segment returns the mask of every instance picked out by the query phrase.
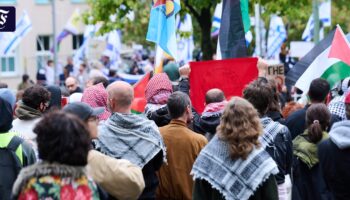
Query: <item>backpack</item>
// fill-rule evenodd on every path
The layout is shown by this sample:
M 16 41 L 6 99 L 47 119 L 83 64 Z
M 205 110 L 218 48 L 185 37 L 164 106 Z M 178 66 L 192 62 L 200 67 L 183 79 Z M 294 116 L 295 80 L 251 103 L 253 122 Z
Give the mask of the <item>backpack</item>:
M 23 139 L 17 136 L 14 136 L 11 140 L 7 147 L 1 148 L 0 149 L 0 199 L 2 200 L 6 200 L 10 199 L 13 185 L 22 167 L 22 165 L 19 158 L 18 158 L 16 154 L 16 150 L 19 146 L 19 145 L 23 143 Z

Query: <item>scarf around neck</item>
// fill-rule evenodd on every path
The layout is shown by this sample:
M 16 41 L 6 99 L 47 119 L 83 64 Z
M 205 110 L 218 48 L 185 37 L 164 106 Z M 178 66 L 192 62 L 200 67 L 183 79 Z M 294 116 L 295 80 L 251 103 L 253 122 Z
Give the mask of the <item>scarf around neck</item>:
M 164 143 L 157 126 L 153 121 L 149 120 L 142 115 L 128 114 L 113 113 L 109 119 L 99 126 L 99 132 L 100 134 L 96 142 L 96 149 L 100 150 L 101 152 L 118 159 L 126 159 L 142 168 L 161 151 L 163 152 L 163 159 L 166 163 L 166 149 Z
M 325 132 L 322 133 L 322 138 L 317 144 L 313 143 L 308 140 L 308 134 L 307 129 L 304 133 L 296 137 L 293 141 L 293 154 L 297 157 L 311 169 L 314 166 L 319 163 L 319 161 L 317 153 L 318 148 L 317 147 L 318 144 L 329 137 L 327 133 Z
M 256 191 L 258 187 L 272 175 L 278 174 L 278 169 L 276 164 L 266 151 L 262 148 L 258 149 L 254 148 L 252 152 L 248 156 L 246 160 L 238 159 L 233 160 L 230 155 L 229 148 L 229 144 L 215 136 L 205 147 L 200 153 L 195 162 L 191 173 L 194 177 L 194 179 L 203 179 L 207 181 L 227 199 L 247 200 Z
M 259 137 L 261 143 L 264 148 L 267 146 L 270 146 L 274 144 L 274 140 L 277 135 L 286 127 L 281 124 L 277 122 L 274 122 L 271 118 L 267 117 L 264 117 L 260 120 L 264 130 L 263 129 L 263 134 Z
M 43 115 L 42 114 L 40 111 L 30 107 L 26 105 L 21 101 L 19 101 L 18 104 L 18 106 L 15 111 L 16 116 L 21 120 L 29 120 L 37 118 L 39 118 Z
M 211 103 L 207 105 L 206 106 L 202 114 L 203 118 L 204 117 L 212 116 L 218 114 L 222 114 L 227 103 L 227 101 L 221 101 L 223 102 L 219 102 Z

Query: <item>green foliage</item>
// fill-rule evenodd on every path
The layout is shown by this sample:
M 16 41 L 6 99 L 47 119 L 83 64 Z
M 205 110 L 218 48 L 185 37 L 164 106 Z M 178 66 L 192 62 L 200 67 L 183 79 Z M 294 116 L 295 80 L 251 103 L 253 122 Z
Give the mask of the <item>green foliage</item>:
M 106 33 L 115 29 L 121 29 L 123 32 L 123 42 L 128 43 L 134 42 L 154 47 L 154 43 L 150 43 L 145 40 L 147 31 L 149 16 L 152 0 L 87 0 L 91 8 L 91 10 L 83 14 L 86 24 L 101 24 L 100 34 Z M 312 0 L 250 0 L 250 15 L 254 16 L 254 3 L 260 3 L 263 7 L 262 19 L 265 21 L 266 29 L 268 29 L 270 17 L 271 14 L 277 14 L 282 17 L 288 29 L 288 41 L 300 40 L 302 33 L 305 28 L 308 19 L 312 11 Z M 194 30 L 194 38 L 197 46 L 203 45 L 205 39 L 204 35 L 211 33 L 207 31 L 203 31 L 203 24 L 212 23 L 207 21 L 208 17 L 208 11 L 212 17 L 216 4 L 222 0 L 181 0 L 182 9 L 179 15 L 183 16 L 186 12 L 192 15 Z M 350 29 L 350 23 L 348 23 L 348 17 L 350 14 L 350 5 L 349 0 L 332 0 L 332 27 L 339 23 L 347 33 Z M 134 21 L 127 17 L 132 10 L 134 14 Z M 180 36 L 188 37 L 190 33 L 179 32 Z M 325 34 L 332 29 L 327 28 Z

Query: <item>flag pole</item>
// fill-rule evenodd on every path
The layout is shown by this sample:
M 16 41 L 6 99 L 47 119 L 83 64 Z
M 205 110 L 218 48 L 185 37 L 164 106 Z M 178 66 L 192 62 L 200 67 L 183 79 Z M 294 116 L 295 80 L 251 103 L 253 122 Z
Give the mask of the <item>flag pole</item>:
M 58 80 L 56 75 L 57 71 L 57 51 L 56 34 L 56 5 L 55 0 L 51 0 L 52 6 L 52 21 L 53 37 L 53 50 L 54 72 L 54 78 L 56 84 Z
M 319 5 L 318 0 L 313 0 L 313 10 L 314 26 L 314 42 L 316 45 L 319 41 L 320 37 L 319 38 L 320 27 L 319 10 Z
M 256 42 L 255 42 L 256 44 L 257 56 L 261 57 L 262 55 L 261 37 L 260 26 L 260 4 L 256 3 L 258 4 L 255 4 L 255 28 Z

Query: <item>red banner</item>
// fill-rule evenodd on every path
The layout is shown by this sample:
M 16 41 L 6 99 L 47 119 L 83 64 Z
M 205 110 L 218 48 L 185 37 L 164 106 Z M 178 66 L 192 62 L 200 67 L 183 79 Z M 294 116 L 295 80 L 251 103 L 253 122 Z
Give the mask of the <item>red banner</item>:
M 238 59 L 218 60 L 214 61 L 194 62 L 190 63 L 191 70 L 190 77 L 190 95 L 192 103 L 197 112 L 202 113 L 204 109 L 205 95 L 207 91 L 214 88 L 218 88 L 222 90 L 228 100 L 233 96 L 242 96 L 242 92 L 245 86 L 250 82 L 258 77 L 257 58 L 236 58 Z

